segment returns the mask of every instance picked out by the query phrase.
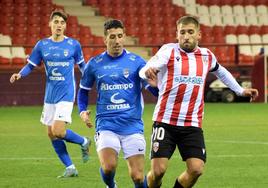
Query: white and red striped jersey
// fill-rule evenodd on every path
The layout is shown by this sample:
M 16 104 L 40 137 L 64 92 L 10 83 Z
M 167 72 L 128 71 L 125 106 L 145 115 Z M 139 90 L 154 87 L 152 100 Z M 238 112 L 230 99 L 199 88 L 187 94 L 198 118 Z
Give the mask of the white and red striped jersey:
M 154 67 L 159 69 L 161 71 L 157 74 L 158 78 L 159 97 L 154 112 L 153 121 L 161 122 L 177 126 L 188 126 L 201 127 L 202 125 L 204 102 L 204 88 L 208 72 L 214 68 L 217 64 L 217 60 L 214 54 L 206 48 L 197 47 L 195 51 L 187 53 L 181 49 L 177 43 L 164 44 L 156 55 L 149 60 L 145 68 L 148 67 Z

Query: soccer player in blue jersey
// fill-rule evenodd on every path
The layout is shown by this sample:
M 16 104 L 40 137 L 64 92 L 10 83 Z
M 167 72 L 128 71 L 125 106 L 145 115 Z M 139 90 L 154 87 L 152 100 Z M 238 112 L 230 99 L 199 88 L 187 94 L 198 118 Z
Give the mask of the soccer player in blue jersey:
M 66 124 L 71 122 L 71 115 L 75 98 L 75 88 L 74 65 L 77 64 L 82 72 L 85 66 L 83 55 L 80 44 L 77 40 L 64 36 L 64 32 L 66 28 L 67 15 L 62 10 L 56 10 L 51 13 L 49 24 L 52 33 L 51 37 L 40 40 L 35 46 L 31 54 L 27 60 L 28 64 L 25 65 L 19 73 L 16 73 L 11 76 L 10 81 L 12 83 L 26 76 L 37 66 L 43 61 L 45 67 L 46 79 L 46 88 L 44 100 L 44 105 L 41 120 L 42 123 L 47 126 L 48 136 L 50 138 L 53 147 L 59 158 L 66 168 L 62 176 L 58 177 L 74 177 L 78 175 L 78 173 L 67 151 L 65 141 L 80 145 L 81 146 L 83 162 L 87 162 L 89 158 L 88 152 L 90 143 L 89 139 L 81 136 L 71 130 L 66 128 Z
M 81 118 L 88 126 L 92 126 L 89 120 L 89 112 L 87 111 L 88 99 L 88 92 L 93 86 L 95 82 L 97 92 L 96 133 L 95 138 L 97 150 L 101 166 L 100 171 L 101 177 L 108 188 L 112 188 L 117 187 L 114 178 L 116 170 L 119 152 L 122 148 L 123 153 L 128 165 L 129 173 L 134 183 L 136 188 L 143 188 L 148 186 L 144 174 L 144 157 L 146 145 L 144 137 L 144 126 L 141 118 L 143 111 L 143 100 L 141 92 L 142 85 L 148 86 L 139 76 L 139 70 L 145 65 L 145 61 L 137 55 L 130 52 L 123 48 L 123 44 L 125 39 L 125 30 L 122 22 L 118 20 L 108 20 L 104 25 L 104 42 L 108 50 L 91 59 L 87 64 L 80 82 L 80 88 L 78 92 L 78 104 Z M 147 89 L 157 95 L 158 90 L 150 87 Z

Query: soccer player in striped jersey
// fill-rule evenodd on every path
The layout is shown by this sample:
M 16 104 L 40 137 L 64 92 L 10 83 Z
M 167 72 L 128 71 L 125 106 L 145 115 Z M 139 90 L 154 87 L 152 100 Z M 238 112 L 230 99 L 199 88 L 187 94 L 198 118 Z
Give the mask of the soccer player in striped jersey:
M 89 112 L 87 111 L 88 99 L 88 93 L 92 88 L 95 82 L 97 93 L 96 136 L 95 134 L 96 147 L 101 165 L 100 172 L 102 179 L 108 188 L 113 188 L 117 186 L 114 180 L 118 159 L 119 152 L 122 150 L 128 165 L 129 173 L 134 183 L 135 188 L 146 188 L 147 184 L 144 177 L 144 157 L 146 146 L 144 135 L 144 125 L 141 117 L 143 112 L 143 100 L 141 92 L 143 84 L 147 89 L 157 95 L 158 90 L 154 90 L 139 77 L 139 70 L 145 65 L 145 61 L 139 56 L 124 49 L 123 46 L 125 38 L 125 29 L 121 21 L 112 19 L 104 23 L 104 42 L 108 50 L 91 59 L 87 64 L 80 83 L 80 88 L 78 92 L 78 104 L 81 118 L 88 126 L 92 126 L 89 120 Z
M 88 151 L 90 143 L 89 139 L 81 136 L 71 130 L 66 128 L 66 124 L 71 122 L 71 115 L 75 98 L 75 86 L 74 67 L 76 63 L 82 72 L 85 66 L 83 55 L 80 44 L 77 40 L 64 36 L 64 32 L 66 28 L 67 15 L 62 10 L 56 10 L 51 13 L 49 24 L 52 34 L 49 38 L 45 38 L 37 42 L 31 54 L 27 60 L 28 64 L 25 65 L 19 73 L 16 73 L 11 76 L 10 81 L 12 83 L 26 76 L 37 66 L 43 61 L 45 67 L 46 79 L 46 86 L 43 111 L 41 118 L 41 123 L 47 126 L 48 136 L 50 138 L 53 147 L 59 158 L 66 168 L 62 176 L 58 177 L 73 177 L 79 175 L 66 149 L 65 141 L 76 144 L 81 146 L 83 162 L 87 162 L 89 158 Z
M 204 165 L 206 161 L 206 152 L 202 126 L 204 103 L 204 90 L 207 74 L 210 72 L 216 75 L 222 82 L 233 90 L 237 95 L 252 97 L 253 101 L 258 95 L 257 89 L 243 89 L 228 71 L 218 63 L 216 58 L 212 52 L 208 49 L 199 47 L 198 42 L 201 36 L 200 29 L 200 25 L 197 19 L 191 16 L 186 16 L 181 18 L 177 22 L 177 37 L 178 43 L 172 43 L 163 45 L 153 58 L 149 60 L 144 68 L 141 69 L 140 76 L 145 79 L 158 80 L 159 97 L 153 115 L 153 128 L 151 144 L 151 169 L 147 175 L 148 184 L 150 188 L 156 188 L 161 186 L 163 177 L 167 169 L 168 161 L 177 147 L 184 162 L 186 162 L 186 169 L 175 181 L 174 188 L 188 188 L 193 186 L 203 171 Z

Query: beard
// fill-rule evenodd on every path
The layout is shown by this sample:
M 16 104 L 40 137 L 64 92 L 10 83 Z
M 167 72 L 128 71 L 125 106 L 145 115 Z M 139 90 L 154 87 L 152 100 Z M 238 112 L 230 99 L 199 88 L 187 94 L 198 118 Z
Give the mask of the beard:
M 183 43 L 183 44 L 179 46 L 186 52 L 192 52 L 196 47 L 196 43 Z

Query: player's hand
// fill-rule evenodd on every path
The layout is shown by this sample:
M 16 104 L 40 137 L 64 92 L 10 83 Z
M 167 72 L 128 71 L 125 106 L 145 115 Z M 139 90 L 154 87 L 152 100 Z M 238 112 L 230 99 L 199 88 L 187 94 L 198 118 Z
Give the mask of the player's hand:
M 160 71 L 158 69 L 152 67 L 148 68 L 145 72 L 145 76 L 146 76 L 148 80 L 156 81 L 157 83 L 157 73 Z
M 80 116 L 82 120 L 86 125 L 88 128 L 94 127 L 93 126 L 93 125 L 90 121 L 90 113 L 92 113 L 88 110 L 86 111 L 84 111 L 80 113 Z
M 147 81 L 149 85 L 153 87 L 157 87 L 157 79 L 154 80 L 150 79 L 145 80 Z
M 258 96 L 258 90 L 257 89 L 253 89 L 249 88 L 251 89 L 245 89 L 243 93 L 242 92 L 242 96 L 249 97 L 250 97 L 250 102 L 255 100 Z
M 17 73 L 14 73 L 10 78 L 10 83 L 14 83 L 15 81 L 20 79 L 21 78 L 21 74 Z

